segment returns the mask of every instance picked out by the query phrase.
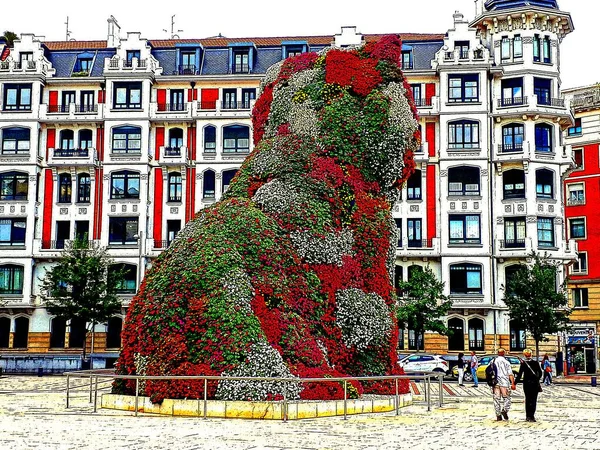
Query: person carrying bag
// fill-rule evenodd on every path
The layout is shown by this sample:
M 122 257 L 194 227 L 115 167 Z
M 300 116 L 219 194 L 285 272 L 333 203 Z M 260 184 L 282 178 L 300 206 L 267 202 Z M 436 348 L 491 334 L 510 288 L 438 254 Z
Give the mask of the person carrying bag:
M 551 365 L 547 354 L 545 354 L 543 359 L 542 362 L 543 378 L 543 382 L 546 386 L 550 386 L 552 383 L 552 367 Z
M 537 399 L 538 395 L 542 390 L 540 382 L 540 378 L 542 377 L 542 370 L 539 363 L 531 359 L 532 355 L 532 351 L 530 349 L 526 349 L 522 352 L 526 360 L 521 360 L 520 370 L 516 378 L 516 383 L 523 378 L 523 389 L 525 396 L 526 422 L 536 422 L 535 415 L 537 404 Z

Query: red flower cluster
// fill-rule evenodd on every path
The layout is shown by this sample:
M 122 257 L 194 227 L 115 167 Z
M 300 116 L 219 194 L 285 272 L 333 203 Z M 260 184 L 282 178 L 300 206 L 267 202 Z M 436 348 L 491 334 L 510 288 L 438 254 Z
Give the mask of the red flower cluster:
M 354 92 L 359 96 L 366 97 L 376 86 L 380 84 L 383 80 L 379 72 L 376 68 L 377 60 L 368 58 L 362 59 L 354 52 L 350 52 L 339 50 L 332 50 L 327 53 L 326 60 L 326 83 L 337 84 L 344 87 L 351 87 Z

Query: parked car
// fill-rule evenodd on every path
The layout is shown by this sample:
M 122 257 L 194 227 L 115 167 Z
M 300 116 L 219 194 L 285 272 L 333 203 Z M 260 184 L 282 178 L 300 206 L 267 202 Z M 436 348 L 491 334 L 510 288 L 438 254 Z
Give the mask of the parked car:
M 411 354 L 399 360 L 399 365 L 403 368 L 405 372 L 438 372 L 447 373 L 449 368 L 447 362 L 438 355 L 426 354 Z
M 486 355 L 479 358 L 479 365 L 477 371 L 477 376 L 480 381 L 485 381 L 486 376 L 485 374 L 485 370 L 492 360 L 498 356 L 496 355 Z M 510 363 L 515 377 L 518 373 L 520 368 L 520 359 L 515 356 L 504 356 Z M 470 382 L 474 380 L 471 373 L 469 369 L 468 371 L 470 358 L 468 355 L 464 358 L 466 366 L 464 376 L 464 381 Z M 458 369 L 455 365 L 452 370 L 452 375 L 454 378 L 458 378 Z

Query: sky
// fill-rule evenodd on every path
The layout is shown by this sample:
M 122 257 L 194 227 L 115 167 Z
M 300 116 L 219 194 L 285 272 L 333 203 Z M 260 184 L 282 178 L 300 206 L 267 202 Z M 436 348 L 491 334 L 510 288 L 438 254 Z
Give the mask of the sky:
M 33 33 L 48 40 L 65 40 L 67 15 L 69 19 L 70 40 L 105 40 L 107 35 L 107 18 L 112 15 L 118 20 L 123 36 L 128 31 L 139 31 L 145 39 L 163 39 L 171 36 L 171 16 L 175 15 L 175 33 L 182 38 L 204 38 L 220 34 L 229 37 L 332 35 L 340 32 L 341 26 L 356 26 L 360 33 L 445 33 L 453 24 L 452 14 L 457 10 L 463 13 L 468 20 L 473 19 L 475 14 L 474 0 L 306 0 L 290 3 L 280 0 L 171 0 L 159 2 L 155 0 L 103 0 L 98 2 L 75 0 L 56 0 L 52 2 L 37 0 L 22 0 L 12 3 L 11 8 L 0 8 L 0 31 L 10 30 L 16 33 Z M 561 47 L 562 89 L 600 83 L 600 62 L 592 44 L 594 39 L 593 31 L 598 25 L 600 3 L 596 0 L 559 0 L 560 9 L 571 14 L 576 30 L 565 38 Z

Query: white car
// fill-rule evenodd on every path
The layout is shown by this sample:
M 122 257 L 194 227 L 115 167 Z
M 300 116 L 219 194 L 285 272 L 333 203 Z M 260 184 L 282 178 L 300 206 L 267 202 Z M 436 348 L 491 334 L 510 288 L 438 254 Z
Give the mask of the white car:
M 448 362 L 441 358 L 440 356 L 428 354 L 411 354 L 399 360 L 399 365 L 403 368 L 405 372 L 438 372 L 447 373 L 449 369 Z

